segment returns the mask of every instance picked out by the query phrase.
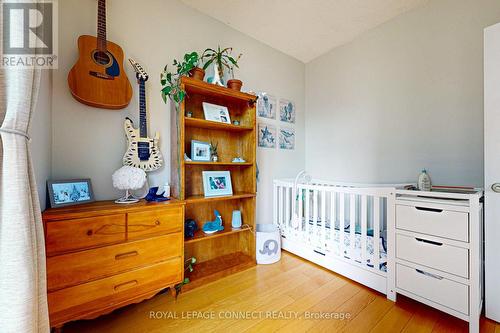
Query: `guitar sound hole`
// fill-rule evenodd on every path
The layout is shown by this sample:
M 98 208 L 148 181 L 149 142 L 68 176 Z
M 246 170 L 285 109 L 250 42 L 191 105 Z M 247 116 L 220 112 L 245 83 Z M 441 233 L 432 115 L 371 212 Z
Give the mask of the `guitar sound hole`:
M 101 51 L 95 51 L 93 54 L 93 58 L 96 63 L 104 66 L 109 64 L 111 60 L 110 56 L 105 52 Z

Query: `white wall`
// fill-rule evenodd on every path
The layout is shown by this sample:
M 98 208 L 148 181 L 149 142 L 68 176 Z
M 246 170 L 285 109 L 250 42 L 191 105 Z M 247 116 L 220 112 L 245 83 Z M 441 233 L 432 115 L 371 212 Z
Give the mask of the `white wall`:
M 46 182 L 51 176 L 51 159 L 52 137 L 52 121 L 51 117 L 52 99 L 52 74 L 50 70 L 42 70 L 40 89 L 36 106 L 31 123 L 30 129 L 31 143 L 31 151 L 38 191 L 41 209 L 44 210 L 46 206 Z
M 354 41 L 336 49 L 306 65 L 306 168 L 313 175 L 321 178 L 357 182 L 388 182 L 415 181 L 422 168 L 428 168 L 434 183 L 483 185 L 483 28 L 500 21 L 500 0 L 432 0 L 425 6 L 402 15 L 361 36 Z
M 150 74 L 147 89 L 150 131 L 160 131 L 162 152 L 168 161 L 170 154 L 170 108 L 164 105 L 160 96 L 159 74 L 166 63 L 171 64 L 173 58 L 181 58 L 185 52 L 193 50 L 202 51 L 207 47 L 230 46 L 242 53 L 240 77 L 244 83 L 243 90 L 263 90 L 294 100 L 298 106 L 297 149 L 292 152 L 258 150 L 260 177 L 258 203 L 259 221 L 271 222 L 270 204 L 272 200 L 271 180 L 276 177 L 290 177 L 304 167 L 304 76 L 305 66 L 300 62 L 226 26 L 194 10 L 175 0 L 151 0 L 145 1 L 123 0 L 107 2 L 108 39 L 122 46 L 126 58 L 130 57 L 141 63 Z M 111 174 L 119 168 L 126 145 L 122 121 L 128 116 L 137 121 L 138 115 L 136 93 L 129 107 L 119 112 L 88 107 L 75 101 L 70 94 L 67 85 L 67 74 L 77 58 L 76 39 L 81 34 L 95 34 L 97 5 L 95 0 L 65 0 L 59 2 L 59 27 L 65 27 L 59 30 L 59 69 L 54 71 L 53 86 L 53 179 L 90 177 L 92 181 L 97 200 L 115 198 L 121 194 L 112 187 Z M 150 185 L 159 185 L 169 180 L 169 162 L 164 168 L 150 175 Z M 126 69 L 135 91 L 137 90 L 132 69 L 127 62 Z

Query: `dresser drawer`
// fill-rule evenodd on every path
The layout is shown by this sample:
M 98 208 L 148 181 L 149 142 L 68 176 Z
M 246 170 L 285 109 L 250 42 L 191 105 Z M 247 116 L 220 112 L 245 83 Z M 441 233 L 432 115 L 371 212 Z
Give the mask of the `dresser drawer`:
M 48 288 L 50 291 L 87 282 L 93 280 L 130 270 L 139 267 L 148 265 L 169 259 L 170 258 L 183 256 L 182 249 L 183 237 L 181 233 L 175 233 L 149 239 L 109 246 L 95 249 L 55 256 L 47 258 L 47 278 Z
M 398 288 L 436 303 L 464 314 L 468 316 L 468 286 L 433 274 L 428 273 L 423 270 L 412 268 L 398 263 L 396 266 L 396 284 Z
M 428 239 L 424 236 L 416 235 L 412 237 L 406 235 L 396 234 L 396 257 L 402 259 L 412 262 L 466 278 L 468 278 L 468 249 L 461 248 L 449 245 L 443 243 Z
M 72 287 L 48 293 L 48 301 L 51 323 L 63 322 L 70 318 L 77 319 L 97 309 L 102 309 L 116 305 L 121 302 L 158 290 L 176 283 L 180 282 L 182 278 L 182 265 L 181 258 L 175 258 L 167 261 L 143 268 L 87 283 Z
M 469 215 L 465 212 L 461 212 L 431 208 L 424 206 L 426 205 L 418 206 L 396 205 L 396 227 L 402 229 L 440 237 L 468 242 L 469 224 Z
M 46 249 L 48 256 L 57 253 L 72 251 L 80 249 L 89 248 L 110 244 L 117 243 L 125 241 L 126 235 L 126 229 L 125 214 L 118 214 L 116 215 L 103 216 L 78 219 L 73 219 L 62 221 L 46 223 Z
M 128 229 L 128 239 L 138 239 L 155 235 L 161 235 L 169 233 L 182 231 L 183 219 L 181 208 L 175 208 L 171 209 L 167 209 L 132 213 L 128 213 L 127 231 Z

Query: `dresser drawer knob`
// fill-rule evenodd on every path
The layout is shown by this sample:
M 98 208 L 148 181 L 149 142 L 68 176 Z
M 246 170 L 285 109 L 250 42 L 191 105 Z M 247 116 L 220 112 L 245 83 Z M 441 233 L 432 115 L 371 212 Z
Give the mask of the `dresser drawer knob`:
M 435 279 L 442 280 L 443 278 L 443 277 L 433 274 L 429 273 L 419 269 L 415 269 L 417 273 L 430 277 Z
M 132 280 L 130 281 L 116 285 L 114 286 L 114 290 L 117 291 L 119 291 L 121 289 L 134 286 L 138 284 L 138 281 L 136 280 Z
M 422 211 L 434 212 L 439 213 L 443 212 L 443 209 L 438 209 L 423 207 L 415 207 L 415 209 Z
M 155 222 L 156 225 L 160 225 L 161 223 L 159 219 L 158 218 Z
M 87 235 L 90 236 L 93 234 L 93 229 L 92 231 L 91 229 L 87 231 Z
M 123 253 L 115 255 L 115 260 L 125 259 L 126 258 L 136 256 L 138 255 L 138 251 L 131 251 L 129 252 Z
M 419 242 L 421 242 L 429 244 L 438 246 L 442 246 L 444 244 L 442 243 L 437 242 L 424 239 L 420 238 L 416 238 L 418 237 L 414 238 Z

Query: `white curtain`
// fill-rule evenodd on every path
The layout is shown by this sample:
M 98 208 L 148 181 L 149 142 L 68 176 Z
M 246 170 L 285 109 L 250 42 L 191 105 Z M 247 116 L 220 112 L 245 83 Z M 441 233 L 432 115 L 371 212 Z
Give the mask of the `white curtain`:
M 0 73 L 0 141 L 0 332 L 49 332 L 46 285 L 45 246 L 41 213 L 30 153 L 30 144 L 27 135 L 40 84 L 40 69 L 2 69 Z

